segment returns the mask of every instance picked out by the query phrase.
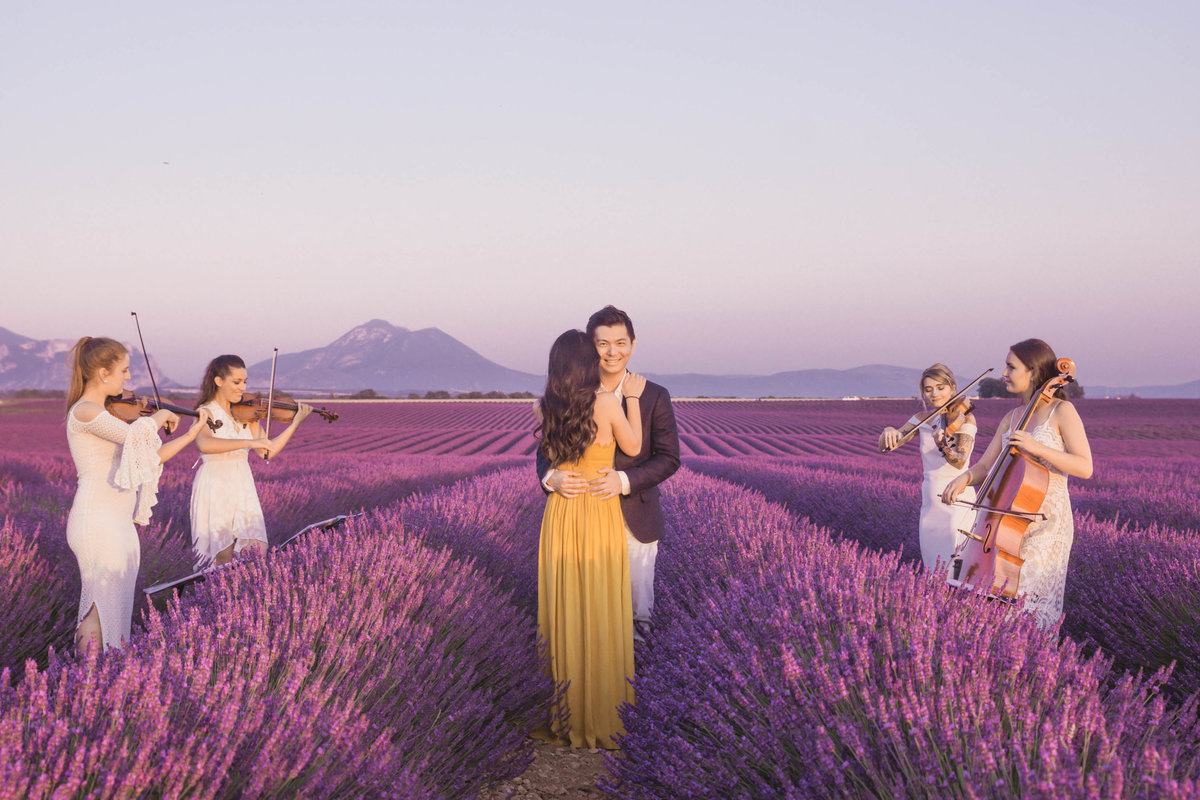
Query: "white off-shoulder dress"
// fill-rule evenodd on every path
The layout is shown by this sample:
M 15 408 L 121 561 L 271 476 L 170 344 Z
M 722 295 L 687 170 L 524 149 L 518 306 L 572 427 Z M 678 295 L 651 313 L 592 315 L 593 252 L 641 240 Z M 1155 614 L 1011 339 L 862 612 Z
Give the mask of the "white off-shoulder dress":
M 104 648 L 120 647 L 130 636 L 136 580 L 140 563 L 140 543 L 134 523 L 148 523 L 162 469 L 157 452 L 161 445 L 155 421 L 147 417 L 128 425 L 104 410 L 88 423 L 76 418 L 77 404 L 68 411 L 67 428 L 68 445 L 77 470 L 78 485 L 67 522 L 67 542 L 77 560 L 82 581 L 77 623 L 82 622 L 94 606 L 98 611 Z
M 190 506 L 191 529 L 197 569 L 210 567 L 219 553 L 233 544 L 235 553 L 240 552 L 250 540 L 268 542 L 264 516 L 248 460 L 249 448 L 243 448 L 232 452 L 202 455 L 202 463 L 194 480 Z M 215 438 L 252 440 L 254 435 L 250 427 L 235 421 L 220 404 L 213 402 L 204 406 L 221 425 L 214 433 Z

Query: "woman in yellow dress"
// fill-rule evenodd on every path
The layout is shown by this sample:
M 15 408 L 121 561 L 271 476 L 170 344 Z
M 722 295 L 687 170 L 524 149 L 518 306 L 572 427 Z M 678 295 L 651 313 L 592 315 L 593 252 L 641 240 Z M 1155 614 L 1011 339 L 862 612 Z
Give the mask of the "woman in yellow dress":
M 553 730 L 559 742 L 576 747 L 616 749 L 615 736 L 623 733 L 618 706 L 634 701 L 630 680 L 634 673 L 633 628 L 628 549 L 618 496 L 600 500 L 586 492 L 569 498 L 553 492 L 547 498 L 540 534 L 538 623 L 540 636 L 547 643 L 553 680 L 567 687 L 556 718 L 565 721 L 565 730 Z M 617 396 L 600 388 L 598 349 L 583 331 L 572 330 L 560 335 L 551 348 L 546 389 L 539 403 L 540 450 L 556 468 L 578 471 L 588 479 L 598 477 L 598 470 L 612 467 L 616 446 L 627 452 L 639 452 L 642 437 L 639 401 L 646 378 L 631 373 L 623 384 L 626 412 Z

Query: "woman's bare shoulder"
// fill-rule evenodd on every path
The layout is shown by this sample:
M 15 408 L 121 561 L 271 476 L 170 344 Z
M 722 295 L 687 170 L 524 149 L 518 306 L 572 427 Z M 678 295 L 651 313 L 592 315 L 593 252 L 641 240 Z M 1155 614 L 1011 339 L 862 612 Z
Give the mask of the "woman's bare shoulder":
M 88 423 L 92 421 L 102 413 L 105 409 L 100 405 L 91 401 L 82 401 L 73 406 L 72 413 L 76 420 L 82 423 Z
M 1054 410 L 1057 414 L 1069 420 L 1081 421 L 1081 418 L 1076 407 L 1068 400 L 1065 399 L 1060 401 Z
M 601 391 L 596 394 L 596 408 L 606 410 L 615 408 L 619 409 L 622 405 L 614 392 Z

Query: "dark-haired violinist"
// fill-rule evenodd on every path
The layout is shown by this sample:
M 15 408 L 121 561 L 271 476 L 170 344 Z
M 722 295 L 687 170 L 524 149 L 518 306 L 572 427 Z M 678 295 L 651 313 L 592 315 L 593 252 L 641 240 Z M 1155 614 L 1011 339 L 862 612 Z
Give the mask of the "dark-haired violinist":
M 1006 357 L 1002 380 L 1008 392 L 1022 398 L 1023 405 L 1010 410 L 999 423 L 997 431 L 980 461 L 950 483 L 942 494 L 944 502 L 951 503 L 959 499 L 968 487 L 982 485 L 998 459 L 1012 446 L 1048 469 L 1049 481 L 1042 502 L 1020 541 L 1019 557 L 1022 561 L 1015 597 L 1024 597 L 1024 609 L 1034 615 L 1040 628 L 1046 629 L 1055 626 L 1062 616 L 1064 590 L 1074 530 L 1067 481 L 1068 475 L 1086 479 L 1093 474 L 1092 452 L 1082 421 L 1076 409 L 1059 388 L 1050 402 L 1036 405 L 1032 402 L 1046 384 L 1059 373 L 1057 357 L 1049 345 L 1040 339 L 1028 339 L 1013 345 Z M 1023 409 L 1032 410 L 1023 430 L 1020 423 Z
M 968 526 L 972 515 L 968 508 L 948 506 L 941 502 L 941 494 L 950 482 L 965 471 L 972 451 L 977 431 L 976 421 L 968 403 L 963 399 L 943 413 L 921 424 L 921 416 L 913 415 L 900 430 L 889 426 L 879 436 L 879 449 L 889 453 L 916 430 L 919 434 L 923 473 L 919 527 L 919 538 L 923 562 L 927 570 L 947 569 L 961 537 L 958 531 Z M 926 409 L 942 407 L 957 393 L 957 384 L 953 373 L 945 364 L 937 363 L 923 370 L 919 384 L 922 403 Z M 967 490 L 967 499 L 974 499 L 974 491 Z
M 194 480 L 190 506 L 192 538 L 198 569 L 228 563 L 235 555 L 247 549 L 266 552 L 268 540 L 264 516 L 248 461 L 251 448 L 265 458 L 278 454 L 312 410 L 308 404 L 299 404 L 292 424 L 271 440 L 263 436 L 258 420 L 238 421 L 234 416 L 233 405 L 241 401 L 246 388 L 247 372 L 243 359 L 235 355 L 223 355 L 211 360 L 206 369 L 196 407 L 207 410 L 221 425 L 216 431 L 204 430 L 196 443 L 204 460 Z

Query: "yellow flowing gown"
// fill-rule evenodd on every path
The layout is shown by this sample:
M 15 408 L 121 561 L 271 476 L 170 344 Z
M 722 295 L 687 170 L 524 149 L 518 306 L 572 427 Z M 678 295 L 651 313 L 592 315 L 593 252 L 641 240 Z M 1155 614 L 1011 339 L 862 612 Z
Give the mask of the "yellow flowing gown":
M 635 700 L 629 680 L 634 676 L 633 623 L 628 549 L 619 498 L 598 499 L 588 494 L 567 498 L 553 492 L 548 496 L 540 532 L 538 619 L 540 636 L 548 643 L 552 675 L 556 684 L 568 683 L 564 701 L 568 718 L 570 746 L 615 749 L 614 736 L 624 732 L 617 707 Z M 582 473 L 587 481 L 599 476 L 598 469 L 612 467 L 616 442 L 604 446 L 590 444 L 579 461 L 557 467 Z

